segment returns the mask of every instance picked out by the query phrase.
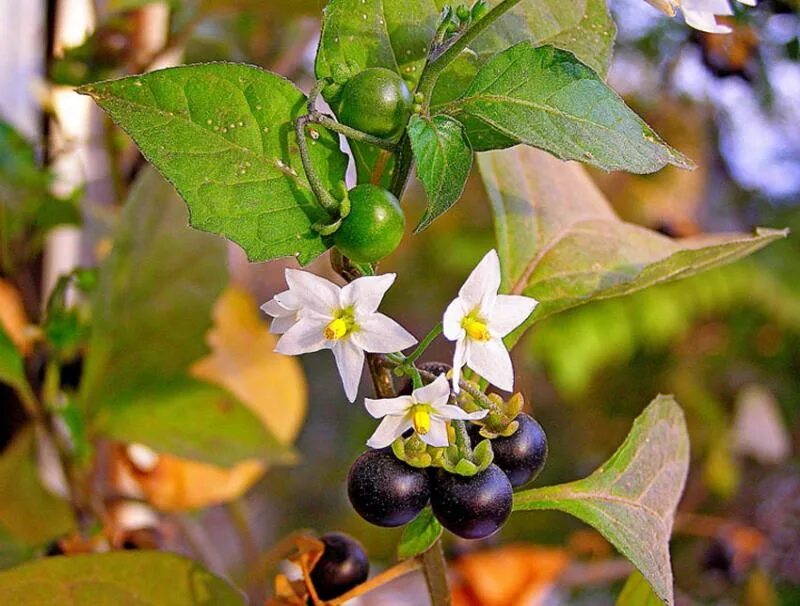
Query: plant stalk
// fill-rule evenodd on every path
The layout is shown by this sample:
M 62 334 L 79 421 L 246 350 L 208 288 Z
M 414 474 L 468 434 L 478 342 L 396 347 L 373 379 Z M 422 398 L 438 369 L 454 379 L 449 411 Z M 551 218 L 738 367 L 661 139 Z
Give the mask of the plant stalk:
M 431 602 L 431 606 L 450 606 L 452 602 L 450 591 L 448 586 L 446 562 L 441 542 L 441 538 L 438 538 L 428 551 L 424 552 L 420 557 Z

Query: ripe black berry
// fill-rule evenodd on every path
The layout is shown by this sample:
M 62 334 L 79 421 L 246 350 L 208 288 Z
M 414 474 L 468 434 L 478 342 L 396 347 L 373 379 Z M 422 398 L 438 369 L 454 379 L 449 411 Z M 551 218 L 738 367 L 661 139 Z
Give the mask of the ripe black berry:
M 483 471 L 471 477 L 465 477 L 449 473 L 442 469 L 437 469 L 433 474 L 431 501 L 433 513 L 443 526 L 458 536 L 468 539 L 478 539 L 487 537 L 497 531 L 504 523 L 510 514 L 512 506 L 512 488 L 505 474 L 493 463 Z
M 515 419 L 519 424 L 518 429 L 510 437 L 500 437 L 492 440 L 492 447 L 494 454 L 494 463 L 504 471 L 513 487 L 518 487 L 528 483 L 536 477 L 543 467 L 547 457 L 548 449 L 546 435 L 540 424 L 530 416 L 521 412 Z
M 349 591 L 366 580 L 369 572 L 369 563 L 366 552 L 361 544 L 353 538 L 343 533 L 333 532 L 319 537 L 325 546 L 324 552 L 312 570 L 310 577 L 319 598 L 323 600 L 331 600 Z
M 348 496 L 353 507 L 364 519 L 373 524 L 386 527 L 394 527 L 403 525 L 415 518 L 427 504 L 430 494 L 428 474 L 423 470 L 414 468 L 397 459 L 389 448 L 377 450 L 369 450 L 360 455 L 351 468 L 348 477 Z

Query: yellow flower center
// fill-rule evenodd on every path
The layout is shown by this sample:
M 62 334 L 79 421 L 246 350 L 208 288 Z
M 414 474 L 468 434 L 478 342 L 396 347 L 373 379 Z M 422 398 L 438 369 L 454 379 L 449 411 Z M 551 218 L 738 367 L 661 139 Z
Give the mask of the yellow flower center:
M 424 435 L 430 431 L 431 421 L 431 407 L 426 404 L 417 404 L 412 407 L 411 413 L 413 429 L 419 434 Z
M 347 336 L 355 330 L 355 321 L 352 308 L 337 310 L 335 317 L 324 327 L 323 335 L 326 340 L 339 340 Z
M 469 337 L 474 340 L 483 341 L 488 341 L 491 337 L 486 322 L 475 314 L 471 313 L 464 317 L 461 324 Z

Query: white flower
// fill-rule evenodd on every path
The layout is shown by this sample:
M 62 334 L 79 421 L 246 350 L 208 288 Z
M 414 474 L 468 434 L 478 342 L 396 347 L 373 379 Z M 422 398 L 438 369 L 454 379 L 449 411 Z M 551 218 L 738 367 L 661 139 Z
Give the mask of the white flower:
M 456 342 L 453 366 L 453 387 L 457 394 L 461 368 L 466 364 L 488 381 L 501 389 L 508 391 L 513 390 L 513 370 L 510 356 L 502 339 L 518 326 L 531 314 L 538 303 L 535 299 L 516 295 L 498 295 L 501 280 L 500 263 L 496 250 L 490 250 L 475 268 L 459 291 L 459 296 L 448 306 L 443 319 L 443 333 L 447 339 Z
M 270 326 L 270 332 L 277 334 L 282 334 L 289 330 L 299 319 L 300 303 L 290 290 L 287 290 L 277 294 L 269 301 L 263 304 L 260 309 L 272 317 L 273 319 Z
M 409 428 L 413 428 L 424 442 L 435 447 L 445 447 L 449 445 L 447 422 L 454 419 L 471 420 L 483 418 L 489 412 L 485 410 L 469 413 L 457 406 L 447 404 L 450 397 L 450 385 L 444 375 L 439 375 L 432 383 L 414 390 L 410 396 L 382 399 L 365 399 L 366 410 L 375 418 L 384 418 L 366 444 L 373 448 L 382 448 L 389 445 Z
M 731 28 L 716 22 L 716 15 L 733 15 L 732 10 L 728 0 L 646 0 L 652 5 L 670 16 L 674 16 L 676 9 L 680 8 L 688 25 L 696 29 L 710 33 L 725 34 L 731 32 Z M 738 0 L 744 5 L 755 6 L 757 0 Z
M 359 278 L 343 287 L 308 272 L 287 269 L 285 274 L 290 296 L 275 302 L 286 310 L 287 314 L 271 305 L 267 311 L 277 311 L 282 322 L 288 323 L 288 311 L 294 306 L 296 319 L 279 340 L 275 350 L 286 355 L 296 355 L 330 348 L 333 352 L 347 397 L 351 402 L 355 402 L 364 362 L 365 352 L 376 353 L 398 352 L 416 343 L 416 339 L 396 322 L 376 311 L 384 295 L 395 279 L 395 273 Z

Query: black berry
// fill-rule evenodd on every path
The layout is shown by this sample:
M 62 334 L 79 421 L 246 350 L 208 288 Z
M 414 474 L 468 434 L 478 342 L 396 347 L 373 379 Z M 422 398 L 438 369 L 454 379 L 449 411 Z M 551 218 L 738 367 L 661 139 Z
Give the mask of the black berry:
M 434 470 L 433 475 L 431 501 L 433 513 L 442 525 L 456 535 L 466 539 L 478 539 L 488 537 L 499 529 L 510 515 L 512 506 L 512 488 L 507 477 L 496 465 L 492 464 L 485 470 L 471 477 L 465 477 L 449 473 L 442 469 Z
M 513 487 L 518 487 L 528 483 L 536 477 L 544 466 L 548 452 L 546 435 L 540 424 L 530 416 L 521 412 L 515 419 L 519 424 L 518 429 L 510 437 L 499 437 L 491 441 L 494 454 L 494 463 L 504 471 Z
M 349 591 L 366 580 L 369 572 L 369 563 L 366 552 L 361 544 L 353 538 L 343 533 L 334 532 L 323 535 L 320 539 L 325 545 L 324 552 L 312 570 L 310 577 L 319 598 L 323 600 L 331 600 Z
M 360 455 L 351 468 L 348 477 L 348 496 L 355 510 L 367 521 L 378 526 L 391 527 L 401 526 L 415 518 L 427 504 L 430 494 L 430 487 L 428 475 L 424 470 L 414 468 L 397 459 L 389 448 L 377 450 L 369 450 Z

